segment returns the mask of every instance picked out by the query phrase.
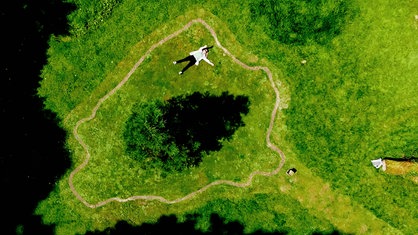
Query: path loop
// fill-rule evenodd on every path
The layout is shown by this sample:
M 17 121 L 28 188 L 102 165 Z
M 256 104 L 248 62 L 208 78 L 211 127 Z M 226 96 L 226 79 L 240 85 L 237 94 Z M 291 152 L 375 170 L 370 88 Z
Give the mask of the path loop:
M 285 154 L 278 147 L 271 143 L 270 137 L 280 104 L 280 98 L 278 89 L 273 79 L 272 73 L 267 67 L 257 66 L 250 66 L 238 60 L 235 56 L 222 46 L 218 39 L 215 30 L 202 19 L 198 18 L 190 21 L 181 29 L 171 34 L 165 38 L 151 46 L 148 50 L 137 62 L 119 84 L 99 100 L 89 116 L 78 121 L 73 130 L 73 135 L 86 152 L 86 156 L 84 161 L 70 173 L 68 182 L 71 190 L 78 200 L 82 202 L 86 206 L 92 208 L 97 208 L 105 205 L 111 202 L 125 202 L 139 200 L 151 201 L 156 200 L 168 204 L 173 204 L 187 200 L 199 194 L 216 185 L 228 185 L 241 188 L 251 186 L 254 177 L 258 175 L 268 177 L 276 175 L 281 169 L 285 162 Z M 248 70 L 263 70 L 267 75 L 276 96 L 276 99 L 267 131 L 266 136 L 266 144 L 271 150 L 279 154 L 281 160 L 277 168 L 270 172 L 256 171 L 251 173 L 246 182 L 236 182 L 228 180 L 217 180 L 203 187 L 196 191 L 192 192 L 185 196 L 174 200 L 169 200 L 161 196 L 155 195 L 139 195 L 126 198 L 113 197 L 94 204 L 87 202 L 77 191 L 73 183 L 74 176 L 87 165 L 91 157 L 88 146 L 84 142 L 78 134 L 78 129 L 80 125 L 95 118 L 97 110 L 99 109 L 102 103 L 122 87 L 129 79 L 139 66 L 152 51 L 163 44 L 186 30 L 195 23 L 200 23 L 206 27 L 213 37 L 217 46 L 221 49 L 236 63 Z

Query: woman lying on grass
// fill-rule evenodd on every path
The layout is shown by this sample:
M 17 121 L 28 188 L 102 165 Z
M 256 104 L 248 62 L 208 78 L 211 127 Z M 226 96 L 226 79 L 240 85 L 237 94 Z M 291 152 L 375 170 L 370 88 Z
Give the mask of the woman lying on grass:
M 207 45 L 204 46 L 195 51 L 190 52 L 188 56 L 180 60 L 176 61 L 173 62 L 173 64 L 181 63 L 182 62 L 189 61 L 189 62 L 179 73 L 180 75 L 184 73 L 187 69 L 193 65 L 193 64 L 198 65 L 199 63 L 202 59 L 204 60 L 212 66 L 214 66 L 214 64 L 207 58 L 209 50 L 210 49 L 214 46 L 207 47 Z

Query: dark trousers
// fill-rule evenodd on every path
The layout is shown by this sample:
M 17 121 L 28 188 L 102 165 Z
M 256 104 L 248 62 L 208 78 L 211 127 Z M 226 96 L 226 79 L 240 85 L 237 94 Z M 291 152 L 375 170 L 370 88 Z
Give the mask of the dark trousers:
M 189 62 L 182 70 L 182 72 L 184 72 L 190 67 L 196 63 L 196 60 L 194 56 L 192 55 L 190 55 L 180 60 L 176 61 L 176 63 L 181 63 L 186 61 L 190 61 Z

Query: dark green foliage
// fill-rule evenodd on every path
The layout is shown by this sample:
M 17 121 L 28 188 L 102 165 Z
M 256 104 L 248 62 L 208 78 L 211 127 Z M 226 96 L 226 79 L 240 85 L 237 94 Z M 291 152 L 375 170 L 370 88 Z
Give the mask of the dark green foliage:
M 161 107 L 163 102 L 155 101 L 148 103 L 144 103 L 134 106 L 132 115 L 127 122 L 124 134 L 128 154 L 141 162 L 146 162 L 147 159 L 164 159 L 172 157 L 170 149 L 171 145 L 169 142 L 169 137 L 162 132 L 165 127 L 162 115 Z
M 179 171 L 192 166 L 197 166 L 202 160 L 203 153 L 220 150 L 222 146 L 221 142 L 224 140 L 229 140 L 235 131 L 244 124 L 241 118 L 241 114 L 248 114 L 249 101 L 247 97 L 241 96 L 234 97 L 225 92 L 219 97 L 204 93 L 195 92 L 191 95 L 186 95 L 175 97 L 165 102 L 157 101 L 139 104 L 133 107 L 132 115 L 127 121 L 124 133 L 124 137 L 126 144 L 127 153 L 142 164 L 144 168 L 151 167 L 156 167 L 164 169 L 166 171 Z
M 251 9 L 252 17 L 256 20 L 261 17 L 265 17 L 267 21 L 266 28 L 271 38 L 287 44 L 303 44 L 312 41 L 322 44 L 326 43 L 331 39 L 340 33 L 343 26 L 346 20 L 353 11 L 350 8 L 349 2 L 340 0 L 336 1 L 328 0 L 283 0 L 281 1 L 271 0 L 265 1 L 257 1 L 251 5 Z

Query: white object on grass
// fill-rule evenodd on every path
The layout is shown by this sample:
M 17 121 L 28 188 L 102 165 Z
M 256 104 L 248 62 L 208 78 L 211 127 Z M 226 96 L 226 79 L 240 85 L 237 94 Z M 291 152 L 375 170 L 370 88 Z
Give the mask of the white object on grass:
M 371 161 L 374 167 L 378 169 L 379 168 L 382 166 L 383 166 L 383 162 L 381 158 L 374 160 Z

